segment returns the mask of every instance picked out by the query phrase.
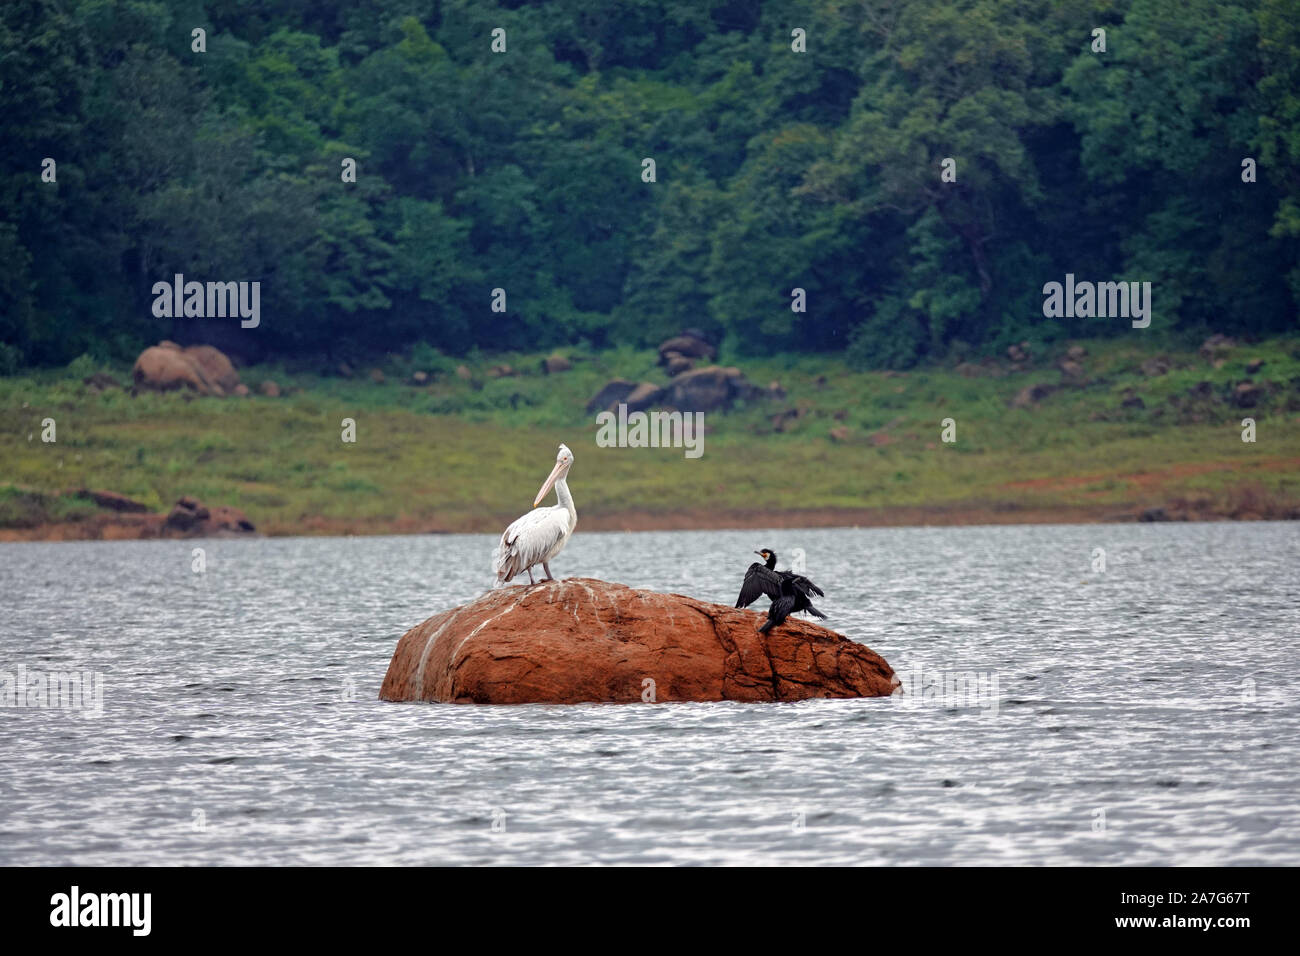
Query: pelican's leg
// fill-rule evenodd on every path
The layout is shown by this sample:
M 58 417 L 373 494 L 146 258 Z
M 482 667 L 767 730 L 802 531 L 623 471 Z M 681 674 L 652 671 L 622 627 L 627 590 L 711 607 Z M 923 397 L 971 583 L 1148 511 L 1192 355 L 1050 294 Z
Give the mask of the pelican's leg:
M 543 560 L 542 564 L 546 574 L 546 580 L 555 580 L 550 570 L 547 562 Z
M 527 571 L 530 581 L 530 586 L 536 583 L 531 572 L 531 567 L 527 569 Z

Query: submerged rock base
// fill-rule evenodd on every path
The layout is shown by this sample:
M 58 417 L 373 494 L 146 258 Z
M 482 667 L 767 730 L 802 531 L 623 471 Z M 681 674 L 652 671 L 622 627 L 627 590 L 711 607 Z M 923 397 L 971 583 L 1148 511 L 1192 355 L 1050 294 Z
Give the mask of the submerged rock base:
M 475 601 L 433 616 L 401 637 L 379 694 L 381 700 L 511 704 L 536 703 L 712 701 L 787 701 L 811 699 L 888 696 L 899 683 L 889 665 L 875 652 L 819 625 L 793 617 L 763 636 L 756 631 L 767 611 L 741 610 L 678 595 L 639 590 L 587 577 L 491 590 Z

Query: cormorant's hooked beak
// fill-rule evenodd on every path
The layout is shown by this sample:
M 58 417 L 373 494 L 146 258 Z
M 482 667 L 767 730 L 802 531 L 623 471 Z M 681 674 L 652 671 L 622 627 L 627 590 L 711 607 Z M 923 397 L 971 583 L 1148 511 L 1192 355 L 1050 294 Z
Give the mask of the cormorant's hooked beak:
M 558 461 L 536 496 L 533 507 L 537 507 L 548 494 L 556 482 L 566 474 L 568 469 L 568 462 Z
M 763 552 L 759 551 L 754 551 L 755 554 L 761 556 L 765 556 Z

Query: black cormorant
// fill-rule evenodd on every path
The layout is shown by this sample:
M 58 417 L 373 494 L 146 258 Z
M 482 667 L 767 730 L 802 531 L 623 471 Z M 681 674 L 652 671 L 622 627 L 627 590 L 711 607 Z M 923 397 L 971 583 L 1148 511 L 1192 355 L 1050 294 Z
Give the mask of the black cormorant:
M 824 592 L 806 577 L 788 570 L 779 572 L 775 570 L 778 555 L 769 548 L 754 552 L 764 559 L 763 563 L 752 563 L 745 576 L 736 605 L 737 609 L 747 607 L 764 594 L 768 595 L 772 602 L 768 610 L 768 619 L 759 630 L 764 634 L 773 627 L 783 622 L 791 613 L 806 612 L 818 618 L 825 618 L 824 614 L 811 604 L 811 595 L 824 596 Z

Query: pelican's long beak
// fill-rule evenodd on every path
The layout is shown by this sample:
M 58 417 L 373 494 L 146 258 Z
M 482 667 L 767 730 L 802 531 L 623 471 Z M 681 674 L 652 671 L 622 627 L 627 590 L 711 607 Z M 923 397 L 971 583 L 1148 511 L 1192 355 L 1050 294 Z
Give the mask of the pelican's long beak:
M 536 496 L 533 507 L 537 507 L 547 495 L 555 484 L 567 471 L 566 463 L 558 461 Z

